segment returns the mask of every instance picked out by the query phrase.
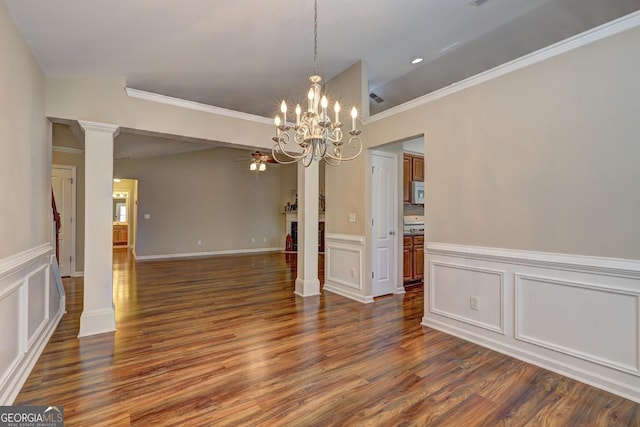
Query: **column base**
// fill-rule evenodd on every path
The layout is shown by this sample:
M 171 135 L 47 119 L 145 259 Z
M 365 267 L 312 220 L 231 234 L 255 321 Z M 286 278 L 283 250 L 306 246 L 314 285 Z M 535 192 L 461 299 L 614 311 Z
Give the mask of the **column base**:
M 87 336 L 116 331 L 115 313 L 113 309 L 104 309 L 88 311 L 83 311 L 80 320 L 80 328 L 78 338 Z
M 295 294 L 303 297 L 307 297 L 320 295 L 320 283 L 318 279 L 306 279 L 297 278 L 295 282 Z

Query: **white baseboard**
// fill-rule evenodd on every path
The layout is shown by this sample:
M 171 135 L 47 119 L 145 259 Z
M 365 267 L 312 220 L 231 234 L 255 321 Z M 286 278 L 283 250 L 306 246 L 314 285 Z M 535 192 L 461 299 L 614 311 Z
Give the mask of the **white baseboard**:
M 139 255 L 134 252 L 134 258 L 137 260 L 155 260 L 179 258 L 196 257 L 236 254 L 245 254 L 269 252 L 279 252 L 285 249 L 281 247 L 273 247 L 269 248 L 262 248 L 240 249 L 233 250 L 211 251 L 205 252 L 183 253 L 168 254 L 148 255 Z
M 427 242 L 425 253 L 425 307 L 423 324 L 542 367 L 640 403 L 640 261 L 632 260 L 492 248 Z
M 109 309 L 104 309 L 89 311 L 84 310 L 81 315 L 80 322 L 80 327 L 78 335 L 78 338 L 105 333 L 113 332 L 116 330 L 115 313 L 112 307 Z
M 303 297 L 307 297 L 316 296 L 320 295 L 320 283 L 318 279 L 306 279 L 296 278 L 295 283 L 295 289 L 294 293 L 299 296 Z
M 336 286 L 330 283 L 324 283 L 323 290 L 331 292 L 342 296 L 356 301 L 362 303 L 371 303 L 375 301 L 371 295 L 366 296 L 360 295 L 362 294 L 356 292 L 352 292 L 342 287 Z
M 74 277 L 83 277 L 84 275 L 84 271 L 77 271 L 71 276 Z

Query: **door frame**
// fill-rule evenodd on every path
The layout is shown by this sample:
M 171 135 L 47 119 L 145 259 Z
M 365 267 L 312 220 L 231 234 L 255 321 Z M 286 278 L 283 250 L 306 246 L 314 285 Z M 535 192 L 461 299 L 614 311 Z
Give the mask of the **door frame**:
M 70 238 L 71 242 L 70 251 L 71 260 L 69 264 L 70 266 L 70 273 L 71 277 L 77 277 L 78 275 L 76 269 L 76 261 L 77 257 L 76 252 L 77 218 L 77 210 L 76 205 L 77 201 L 76 197 L 77 175 L 77 167 L 73 165 L 68 165 L 52 164 L 52 167 L 50 181 L 53 177 L 53 169 L 61 169 L 70 170 L 72 178 L 71 187 L 71 220 Z M 52 247 L 56 243 L 52 242 Z M 55 237 L 55 229 L 53 234 Z

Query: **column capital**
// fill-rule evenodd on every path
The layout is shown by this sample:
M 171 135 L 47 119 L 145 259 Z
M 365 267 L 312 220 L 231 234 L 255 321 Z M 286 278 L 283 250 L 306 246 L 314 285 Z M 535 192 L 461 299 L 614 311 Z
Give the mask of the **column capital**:
M 78 122 L 84 132 L 89 131 L 103 132 L 106 133 L 111 134 L 114 138 L 118 136 L 119 131 L 120 127 L 117 125 L 95 122 L 90 121 L 78 120 Z

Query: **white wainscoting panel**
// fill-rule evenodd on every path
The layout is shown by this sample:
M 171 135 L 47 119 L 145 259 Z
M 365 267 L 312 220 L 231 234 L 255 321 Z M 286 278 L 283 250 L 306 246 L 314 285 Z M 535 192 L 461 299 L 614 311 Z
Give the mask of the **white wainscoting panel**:
M 515 338 L 524 341 L 627 372 L 638 374 L 638 347 L 639 343 L 638 316 L 638 293 L 609 288 L 605 283 L 589 284 L 563 281 L 545 277 L 515 274 L 516 295 Z
M 0 377 L 0 385 L 4 384 L 17 365 L 23 352 L 22 347 L 22 343 L 20 338 L 23 334 L 19 326 L 23 324 L 20 320 L 21 313 L 20 308 L 21 292 L 20 281 L 6 288 L 4 293 L 0 293 Z M 1 404 L 9 404 L 5 402 Z
M 425 295 L 425 309 L 422 324 L 451 334 L 616 394 L 640 403 L 640 261 L 633 260 L 514 250 L 428 242 L 425 246 Z M 470 310 L 470 296 L 479 296 L 478 310 Z
M 452 263 L 438 262 L 431 262 L 430 267 L 430 311 L 451 318 L 492 331 L 504 334 L 504 271 L 460 265 Z M 477 298 L 479 309 L 475 310 L 471 309 L 471 298 Z
M 364 303 L 373 302 L 373 296 L 367 294 L 364 288 L 363 272 L 364 260 L 364 246 L 365 240 L 364 236 L 333 234 L 325 234 L 325 283 L 323 289 Z
M 27 378 L 62 316 L 64 309 L 64 295 L 61 295 L 55 281 L 51 279 L 51 245 L 47 243 L 4 259 L 0 260 L 0 405 L 11 405 Z M 56 297 L 52 302 L 52 295 Z
M 28 296 L 27 300 L 28 304 L 26 312 L 28 318 L 27 323 L 27 328 L 28 346 L 32 345 L 37 336 L 44 330 L 48 319 L 49 291 L 48 284 L 48 265 L 44 265 L 27 277 L 27 292 Z

